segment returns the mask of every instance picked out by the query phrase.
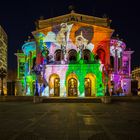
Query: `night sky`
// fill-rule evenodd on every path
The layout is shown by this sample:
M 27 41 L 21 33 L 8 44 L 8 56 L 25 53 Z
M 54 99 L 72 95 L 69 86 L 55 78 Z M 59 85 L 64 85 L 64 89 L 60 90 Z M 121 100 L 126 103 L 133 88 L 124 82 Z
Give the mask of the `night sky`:
M 14 52 L 15 54 L 19 48 L 20 51 L 22 45 L 23 45 L 24 41 L 26 41 L 28 36 L 32 34 L 30 33 L 35 30 L 35 23 L 34 25 L 35 20 L 39 19 L 40 16 L 44 16 L 45 19 L 66 14 L 70 12 L 68 8 L 70 4 L 71 5 L 74 5 L 76 14 L 77 13 L 86 14 L 93 16 L 101 17 L 105 14 L 112 20 L 111 27 L 111 28 L 116 30 L 115 31 L 113 35 L 114 36 L 119 33 L 119 37 L 124 40 L 124 41 L 129 49 L 130 48 L 135 51 L 133 55 L 132 56 L 132 68 L 137 67 L 135 66 L 140 66 L 140 53 L 139 55 L 140 49 L 140 44 L 139 46 L 140 37 L 139 32 L 140 34 L 140 17 L 139 13 L 140 9 L 139 4 L 138 2 L 134 0 L 130 2 L 127 0 L 62 0 L 26 0 L 1 0 L 0 3 L 0 24 L 4 29 L 6 32 L 8 36 L 8 68 L 11 69 L 16 69 L 16 56 L 14 56 Z

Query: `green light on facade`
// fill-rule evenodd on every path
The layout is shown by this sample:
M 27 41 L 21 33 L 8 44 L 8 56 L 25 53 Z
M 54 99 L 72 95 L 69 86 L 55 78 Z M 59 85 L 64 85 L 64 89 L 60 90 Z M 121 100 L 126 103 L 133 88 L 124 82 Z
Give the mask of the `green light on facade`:
M 93 75 L 94 77 L 95 75 L 95 82 L 96 82 L 94 86 L 93 85 L 92 90 L 96 92 L 97 93 L 93 93 L 97 95 L 95 96 L 103 96 L 103 91 L 102 93 L 104 86 L 103 88 L 102 77 L 102 72 L 99 70 L 100 66 L 99 62 L 96 62 L 88 64 L 84 63 L 84 60 L 80 60 L 79 63 L 80 64 L 70 64 L 68 65 L 68 69 L 66 73 L 66 78 L 72 73 L 74 73 L 78 78 L 79 84 L 78 89 L 80 93 L 80 96 L 82 96 L 85 91 L 85 86 L 84 88 L 85 80 L 86 76 L 89 74 Z M 66 79 L 65 81 L 65 87 L 66 85 Z

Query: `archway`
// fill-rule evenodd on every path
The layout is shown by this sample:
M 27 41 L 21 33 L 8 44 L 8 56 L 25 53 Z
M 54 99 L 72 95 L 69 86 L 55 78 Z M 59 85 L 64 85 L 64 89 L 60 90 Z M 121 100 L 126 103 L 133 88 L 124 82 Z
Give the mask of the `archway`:
M 86 75 L 84 83 L 85 91 L 85 96 L 95 96 L 96 94 L 96 78 L 94 74 L 90 73 Z
M 60 79 L 58 75 L 56 74 L 52 74 L 49 79 L 49 92 L 50 96 L 59 96 L 60 94 Z
M 103 65 L 104 63 L 105 65 L 105 51 L 102 49 L 98 49 L 96 53 L 97 54 L 99 58 Z
M 84 86 L 85 88 L 85 96 L 91 96 L 91 79 L 89 78 L 85 78 Z
M 84 50 L 83 51 L 83 59 L 87 61 L 89 61 L 91 59 L 90 56 L 91 53 L 90 50 L 86 49 Z
M 78 96 L 78 92 L 77 87 L 78 89 L 78 83 L 77 76 L 73 73 L 71 73 L 67 78 L 67 95 L 70 97 L 74 96 Z
M 59 49 L 55 51 L 55 56 L 54 57 L 55 61 L 60 61 L 65 58 L 64 57 L 62 50 Z
M 77 59 L 77 51 L 73 49 L 71 49 L 68 53 L 69 57 L 69 61 L 76 61 Z

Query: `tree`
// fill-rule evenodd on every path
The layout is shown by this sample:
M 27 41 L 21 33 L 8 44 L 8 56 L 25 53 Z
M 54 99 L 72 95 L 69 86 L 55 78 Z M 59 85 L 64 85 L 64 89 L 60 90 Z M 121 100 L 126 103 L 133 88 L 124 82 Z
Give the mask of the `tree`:
M 4 95 L 3 86 L 3 80 L 6 76 L 7 75 L 7 71 L 5 69 L 1 68 L 0 67 L 0 72 L 1 84 L 1 95 L 3 96 Z

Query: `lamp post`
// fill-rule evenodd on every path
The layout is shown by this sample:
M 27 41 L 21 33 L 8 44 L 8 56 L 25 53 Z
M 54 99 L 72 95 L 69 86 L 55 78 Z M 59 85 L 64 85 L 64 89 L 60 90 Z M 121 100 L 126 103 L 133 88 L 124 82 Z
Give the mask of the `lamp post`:
M 1 95 L 3 96 L 4 95 L 3 84 L 3 80 L 6 76 L 7 73 L 5 69 L 1 68 L 0 67 L 0 72 L 1 84 Z

